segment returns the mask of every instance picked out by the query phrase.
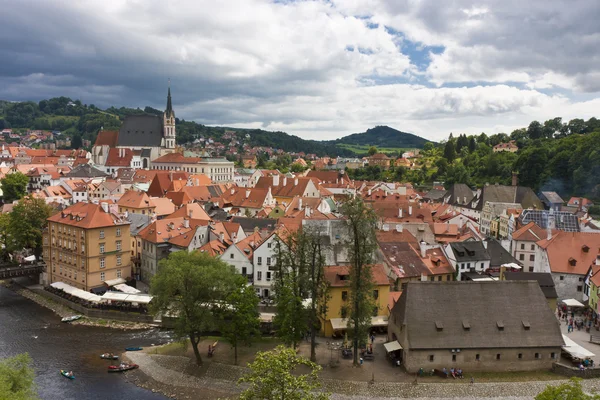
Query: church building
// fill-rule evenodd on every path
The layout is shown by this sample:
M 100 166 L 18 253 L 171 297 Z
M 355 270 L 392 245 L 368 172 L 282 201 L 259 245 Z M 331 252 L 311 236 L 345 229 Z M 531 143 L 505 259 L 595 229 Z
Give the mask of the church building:
M 133 159 L 141 160 L 141 168 L 149 168 L 153 160 L 175 151 L 176 141 L 175 114 L 172 107 L 171 93 L 169 86 L 166 109 L 162 116 L 147 114 L 126 116 L 118 132 L 101 130 L 98 135 L 92 150 L 92 159 L 94 164 L 105 166 L 109 158 L 110 149 L 128 149 L 131 151 L 118 153 L 132 158 L 130 166 L 121 160 L 122 167 L 132 167 L 139 162 Z

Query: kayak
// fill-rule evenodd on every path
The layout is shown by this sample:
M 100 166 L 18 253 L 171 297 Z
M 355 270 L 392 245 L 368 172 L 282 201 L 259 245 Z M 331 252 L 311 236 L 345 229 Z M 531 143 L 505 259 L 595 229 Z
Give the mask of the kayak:
M 100 356 L 102 359 L 106 359 L 115 360 L 119 358 L 120 357 L 111 353 L 105 353 Z
M 66 317 L 61 319 L 61 321 L 66 323 L 74 321 L 79 319 L 83 317 L 80 315 L 75 315 L 73 316 Z
M 109 366 L 108 368 L 108 372 L 122 372 L 138 368 L 139 366 L 136 364 L 122 364 L 118 366 Z
M 139 351 L 144 349 L 141 347 L 128 347 L 124 349 L 127 351 Z
M 61 375 L 67 378 L 72 380 L 75 379 L 74 373 L 73 375 L 68 375 L 68 371 L 62 370 L 60 370 Z

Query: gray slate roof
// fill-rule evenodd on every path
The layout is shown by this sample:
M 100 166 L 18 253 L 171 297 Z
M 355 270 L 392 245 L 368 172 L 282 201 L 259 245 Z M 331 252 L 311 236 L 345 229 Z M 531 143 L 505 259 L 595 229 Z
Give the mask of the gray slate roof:
M 392 311 L 393 318 L 391 322 L 397 325 L 406 324 L 409 349 L 484 349 L 550 347 L 559 347 L 564 344 L 559 326 L 552 310 L 548 307 L 546 299 L 537 282 L 531 281 L 498 281 L 494 282 L 409 282 Z M 468 330 L 463 327 L 464 322 L 470 326 Z M 443 326 L 442 330 L 436 329 L 436 324 Z M 499 329 L 498 325 L 504 325 L 503 331 Z M 530 328 L 524 329 L 528 323 Z
M 253 232 L 256 226 L 261 230 L 265 229 L 268 230 L 274 230 L 277 222 L 277 219 L 260 218 L 237 217 L 233 217 L 231 221 L 237 223 L 241 225 L 242 229 L 245 233 Z
M 81 164 L 73 169 L 68 173 L 64 176 L 71 178 L 88 178 L 103 177 L 107 177 L 110 175 L 94 167 L 89 164 Z
M 160 116 L 154 115 L 143 114 L 141 115 L 131 115 L 126 117 L 119 131 L 117 146 L 153 147 L 160 147 L 163 136 L 163 121 Z
M 453 252 L 457 262 L 464 262 L 486 260 L 490 260 L 490 255 L 487 250 L 484 246 L 482 242 L 478 241 L 466 241 L 464 242 L 456 242 L 450 243 Z
M 445 198 L 446 202 L 450 204 L 457 205 L 457 204 L 464 205 L 470 203 L 474 196 L 473 191 L 465 184 L 453 184 L 446 193 Z M 464 202 L 466 198 L 466 203 Z
M 548 219 L 552 214 L 554 217 L 554 227 L 559 230 L 569 232 L 579 232 L 580 229 L 578 216 L 567 211 L 553 211 L 552 213 L 548 210 L 524 210 L 519 217 L 520 221 L 524 225 L 532 221 L 545 230 L 548 225 Z
M 135 236 L 143 229 L 150 224 L 151 220 L 151 215 L 145 215 L 134 213 L 128 213 L 128 217 L 126 218 L 130 223 L 130 232 L 131 236 Z
M 473 200 L 472 208 L 481 211 L 486 202 L 507 203 L 520 203 L 524 209 L 531 208 L 540 210 L 544 208 L 542 203 L 533 190 L 527 187 L 519 186 L 491 185 L 483 187 L 479 201 Z
M 432 189 L 423 196 L 423 199 L 427 200 L 436 201 L 442 201 L 445 196 L 447 192 L 446 190 Z
M 547 299 L 557 299 L 558 297 L 555 287 L 554 282 L 550 273 L 521 272 L 514 272 L 506 271 L 504 275 L 505 280 L 513 281 L 520 280 L 524 280 L 537 281 L 542 291 Z
M 522 265 L 522 263 L 515 259 L 497 240 L 493 239 L 487 239 L 487 251 L 490 256 L 490 267 L 498 267 L 505 264 L 512 263 Z
M 548 203 L 555 204 L 562 204 L 565 202 L 564 201 L 556 192 L 552 191 L 542 191 L 540 197 L 544 203 L 547 203 L 543 200 L 547 200 Z

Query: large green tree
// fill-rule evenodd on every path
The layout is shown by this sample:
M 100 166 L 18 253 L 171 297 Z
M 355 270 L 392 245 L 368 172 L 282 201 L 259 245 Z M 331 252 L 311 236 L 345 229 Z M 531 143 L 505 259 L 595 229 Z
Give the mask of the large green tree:
M 30 179 L 25 175 L 19 172 L 16 172 L 5 175 L 5 177 L 0 180 L 0 183 L 3 194 L 3 199 L 5 203 L 11 203 L 16 200 L 19 200 L 25 196 L 27 192 L 27 185 Z
M 249 387 L 240 394 L 240 400 L 324 400 L 329 399 L 329 394 L 318 391 L 321 386 L 318 375 L 322 367 L 304 358 L 297 355 L 294 349 L 279 346 L 271 351 L 257 353 L 255 360 L 248 365 L 251 371 L 240 379 L 240 383 L 248 383 Z
M 368 335 L 368 331 L 371 325 L 371 319 L 375 305 L 372 295 L 373 291 L 372 274 L 371 270 L 377 245 L 375 235 L 377 216 L 374 211 L 363 202 L 362 198 L 356 197 L 350 199 L 343 203 L 341 210 L 346 222 L 349 237 L 348 248 L 350 258 L 349 291 L 349 301 L 347 306 L 348 326 L 352 340 L 354 352 L 354 364 L 358 366 L 358 354 L 359 342 L 363 341 Z
M 38 399 L 34 383 L 35 374 L 32 365 L 32 358 L 26 353 L 0 360 L 0 400 L 33 400 Z
M 535 398 L 535 400 L 600 400 L 600 394 L 588 394 L 583 391 L 581 384 L 581 379 L 577 378 L 571 378 L 569 381 L 555 386 L 553 385 L 547 386 L 545 390 L 538 394 Z
M 14 207 L 10 215 L 10 219 L 8 229 L 13 242 L 14 248 L 18 249 L 27 248 L 32 248 L 38 258 L 42 250 L 42 233 L 52 212 L 52 208 L 42 199 L 30 195 L 20 200 Z
M 453 140 L 448 140 L 445 145 L 444 150 L 444 156 L 449 163 L 452 163 L 456 157 L 456 153 L 455 144 Z
M 198 251 L 192 252 L 180 251 L 170 254 L 168 258 L 160 261 L 158 272 L 152 279 L 150 288 L 153 295 L 152 310 L 156 313 L 167 313 L 176 316 L 175 333 L 181 338 L 188 338 L 192 346 L 198 366 L 202 364 L 202 358 L 198 349 L 198 345 L 204 333 L 213 329 L 218 326 L 217 314 L 219 313 L 219 307 L 223 307 L 227 298 L 240 284 L 241 275 L 237 274 L 234 267 L 219 259 Z
M 234 361 L 237 366 L 238 363 L 238 348 L 240 344 L 246 345 L 250 345 L 254 339 L 260 336 L 260 322 L 258 308 L 258 304 L 259 300 L 253 286 L 248 285 L 242 279 L 235 290 L 228 295 L 225 300 L 225 305 L 219 309 L 218 315 L 220 316 L 220 331 L 222 335 L 231 345 L 234 349 Z

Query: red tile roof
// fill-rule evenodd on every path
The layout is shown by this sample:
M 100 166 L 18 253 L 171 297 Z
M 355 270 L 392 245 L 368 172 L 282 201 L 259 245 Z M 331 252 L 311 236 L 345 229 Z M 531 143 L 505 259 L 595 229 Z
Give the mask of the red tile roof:
M 126 225 L 130 223 L 109 212 L 104 212 L 101 206 L 93 203 L 79 202 L 48 218 L 48 222 L 54 222 L 87 229 L 91 229 L 105 227 L 109 227 L 117 225 Z
M 185 164 L 196 163 L 200 162 L 203 158 L 195 157 L 185 157 L 182 153 L 173 152 L 175 153 L 170 153 L 160 157 L 152 161 L 152 163 L 180 163 Z
M 152 208 L 153 206 L 150 201 L 149 196 L 144 192 L 132 190 L 128 190 L 120 198 L 117 203 L 120 207 L 124 207 L 136 209 L 141 209 Z
M 349 278 L 350 270 L 348 266 L 326 266 L 324 269 L 325 280 L 333 287 L 345 287 L 349 286 Z M 383 264 L 376 264 L 371 266 L 372 281 L 374 285 L 378 286 L 389 285 L 390 281 L 385 272 Z
M 546 250 L 551 271 L 555 273 L 564 273 L 585 275 L 591 266 L 595 262 L 600 250 L 600 234 L 584 232 L 571 232 L 557 231 L 550 240 L 546 239 L 536 242 L 540 247 Z
M 111 148 L 109 151 L 108 156 L 105 163 L 106 166 L 117 167 L 129 167 L 133 158 L 134 154 L 132 150 L 128 149 Z
M 116 147 L 119 133 L 118 131 L 100 131 L 96 139 L 94 146 L 99 146 L 106 145 L 112 148 L 112 147 Z

